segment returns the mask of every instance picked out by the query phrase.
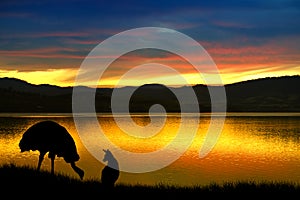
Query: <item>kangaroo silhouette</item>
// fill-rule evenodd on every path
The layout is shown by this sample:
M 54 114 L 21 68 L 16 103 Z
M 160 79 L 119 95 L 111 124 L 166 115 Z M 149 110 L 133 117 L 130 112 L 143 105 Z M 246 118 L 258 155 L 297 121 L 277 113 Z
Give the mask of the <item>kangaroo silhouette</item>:
M 105 150 L 105 149 L 102 150 L 105 152 L 103 160 L 103 162 L 107 162 L 107 164 L 103 169 L 101 173 L 101 182 L 103 187 L 109 189 L 113 188 L 115 184 L 116 181 L 118 180 L 120 172 L 119 171 L 119 166 L 118 162 L 114 156 L 109 149 Z

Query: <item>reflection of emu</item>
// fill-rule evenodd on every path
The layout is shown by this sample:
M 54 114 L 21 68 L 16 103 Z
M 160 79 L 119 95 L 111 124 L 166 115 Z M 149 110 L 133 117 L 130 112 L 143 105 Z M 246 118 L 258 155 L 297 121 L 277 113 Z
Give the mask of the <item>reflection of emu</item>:
M 101 178 L 101 182 L 104 187 L 109 188 L 113 188 L 115 183 L 119 177 L 119 167 L 118 162 L 113 155 L 110 150 L 106 149 L 108 150 L 103 150 L 105 153 L 103 160 L 105 163 L 107 160 L 107 164 L 102 171 Z
M 75 164 L 80 158 L 77 152 L 76 146 L 74 141 L 72 137 L 64 127 L 52 121 L 44 121 L 33 125 L 27 130 L 26 130 L 21 139 L 19 145 L 21 152 L 33 150 L 32 151 L 38 150 L 40 152 L 39 157 L 38 163 L 37 170 L 40 170 L 41 165 L 45 155 L 49 151 L 48 156 L 51 160 L 51 173 L 54 174 L 54 162 L 55 156 L 63 157 L 66 162 L 71 164 L 71 166 L 75 172 L 79 175 L 82 180 L 85 172 L 79 168 Z

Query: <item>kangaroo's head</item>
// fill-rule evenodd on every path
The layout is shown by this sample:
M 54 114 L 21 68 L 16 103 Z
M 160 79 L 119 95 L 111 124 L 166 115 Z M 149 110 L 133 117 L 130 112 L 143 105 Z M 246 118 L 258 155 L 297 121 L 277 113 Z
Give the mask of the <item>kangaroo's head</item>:
M 104 155 L 103 161 L 105 162 L 110 160 L 114 157 L 113 156 L 110 150 L 108 149 L 105 150 L 104 148 L 103 150 L 105 154 Z

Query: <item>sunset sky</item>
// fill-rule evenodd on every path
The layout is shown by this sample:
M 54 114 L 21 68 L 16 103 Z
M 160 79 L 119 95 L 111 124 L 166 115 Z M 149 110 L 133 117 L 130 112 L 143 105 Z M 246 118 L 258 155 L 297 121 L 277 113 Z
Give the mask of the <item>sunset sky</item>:
M 185 34 L 201 44 L 212 58 L 217 66 L 224 84 L 259 78 L 289 75 L 300 75 L 300 1 L 294 0 L 231 0 L 203 1 L 199 0 L 171 1 L 113 1 L 53 0 L 35 1 L 1 0 L 0 5 L 0 77 L 15 77 L 34 84 L 50 84 L 62 86 L 72 86 L 78 71 L 84 59 L 94 47 L 104 40 L 120 32 L 141 27 L 159 27 L 173 29 Z M 150 50 L 152 51 L 135 52 L 126 55 L 115 63 L 113 73 L 107 73 L 102 82 L 105 86 L 113 85 L 117 79 L 116 72 L 120 75 L 137 65 L 147 63 L 162 63 L 180 71 L 183 77 L 187 78 L 191 84 L 199 84 L 203 81 L 197 78 L 196 72 L 185 62 L 181 58 L 170 53 Z M 123 83 L 129 85 L 156 82 L 173 85 L 177 84 L 169 73 L 148 66 L 148 69 Z

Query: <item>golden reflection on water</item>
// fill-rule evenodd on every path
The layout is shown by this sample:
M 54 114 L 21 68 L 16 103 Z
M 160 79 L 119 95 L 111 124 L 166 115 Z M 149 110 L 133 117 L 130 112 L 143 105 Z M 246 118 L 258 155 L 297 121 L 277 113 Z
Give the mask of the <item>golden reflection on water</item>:
M 140 137 L 135 137 L 128 134 L 125 131 L 121 130 L 115 122 L 113 118 L 104 118 L 106 119 L 100 118 L 99 121 L 104 133 L 112 143 L 121 148 L 128 151 L 132 152 L 141 153 L 145 153 L 155 151 L 161 149 L 173 140 L 177 133 L 180 123 L 180 119 L 173 119 L 167 118 L 165 123 L 161 130 L 151 137 L 142 138 Z M 150 118 L 146 117 L 134 117 L 133 119 L 137 124 L 141 126 L 147 126 L 150 122 Z M 138 133 L 136 134 L 143 135 L 143 133 Z
M 153 172 L 138 174 L 121 172 L 118 182 L 134 184 L 139 183 L 146 184 L 165 183 L 181 185 L 206 184 L 213 182 L 217 182 L 241 180 L 278 180 L 300 182 L 300 146 L 299 142 L 300 124 L 300 118 L 298 117 L 250 117 L 232 117 L 228 116 L 226 120 L 219 138 L 216 144 L 210 153 L 205 158 L 199 158 L 199 151 L 202 146 L 208 130 L 211 119 L 208 117 L 201 117 L 200 124 L 194 124 L 194 118 L 191 117 L 188 122 L 190 127 L 199 126 L 197 133 L 189 149 L 177 160 L 167 167 Z M 0 164 L 10 162 L 20 164 L 37 166 L 38 152 L 30 152 L 20 153 L 18 144 L 23 132 L 29 127 L 39 121 L 49 119 L 56 121 L 65 127 L 71 134 L 76 142 L 78 151 L 81 157 L 78 165 L 86 171 L 86 179 L 100 179 L 100 172 L 104 165 L 90 154 L 82 143 L 79 137 L 72 117 L 53 117 L 45 116 L 47 117 L 0 118 L 0 151 L 1 157 Z M 136 138 L 128 135 L 118 127 L 113 118 L 100 116 L 98 120 L 107 137 L 111 140 L 112 143 L 128 151 L 134 152 L 145 153 L 161 149 L 166 145 L 173 140 L 177 133 L 180 123 L 180 118 L 175 116 L 168 117 L 162 129 L 152 137 L 148 138 Z M 76 177 L 70 166 L 64 162 L 63 158 L 57 158 L 55 166 L 55 170 Z M 142 116 L 134 116 L 133 120 L 139 125 L 144 126 L 150 123 L 149 118 Z M 45 155 L 45 159 L 42 165 L 42 169 L 50 170 L 50 161 Z M 94 127 L 87 124 L 86 128 L 87 134 L 94 131 L 99 131 Z M 180 150 L 182 145 L 180 142 L 176 144 L 176 149 Z M 188 128 L 185 134 L 192 134 Z M 98 142 L 91 138 L 91 143 Z M 127 124 L 126 117 L 123 122 Z

